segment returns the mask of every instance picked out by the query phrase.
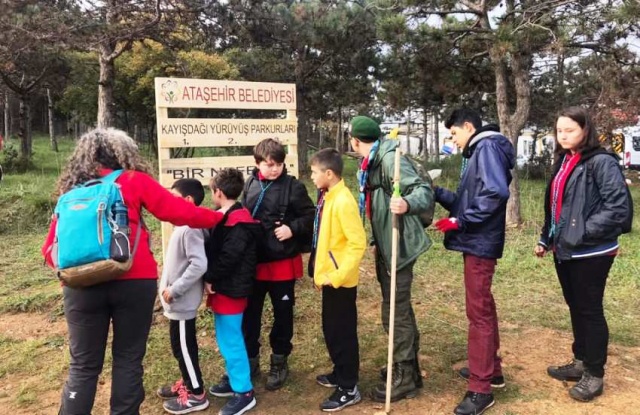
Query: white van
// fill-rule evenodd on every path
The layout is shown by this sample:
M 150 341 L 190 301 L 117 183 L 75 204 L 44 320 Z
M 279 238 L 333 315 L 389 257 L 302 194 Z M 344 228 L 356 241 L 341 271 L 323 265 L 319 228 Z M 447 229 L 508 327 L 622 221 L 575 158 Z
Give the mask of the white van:
M 624 162 L 625 168 L 636 170 L 640 170 L 640 132 L 631 133 L 625 134 Z

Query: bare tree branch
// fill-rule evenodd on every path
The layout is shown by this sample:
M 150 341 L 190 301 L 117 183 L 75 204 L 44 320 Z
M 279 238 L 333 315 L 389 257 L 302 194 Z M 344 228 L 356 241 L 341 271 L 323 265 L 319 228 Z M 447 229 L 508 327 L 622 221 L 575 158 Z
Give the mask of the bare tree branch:
M 138 40 L 146 36 L 148 31 L 159 23 L 162 17 L 161 0 L 156 0 L 155 7 L 155 15 L 153 19 L 145 24 L 131 31 L 126 31 L 115 36 L 107 34 L 96 43 L 101 44 L 107 42 L 117 45 L 114 48 L 112 53 L 103 57 L 105 60 L 110 61 L 117 59 L 120 55 L 129 49 L 134 41 Z M 117 46 L 123 42 L 125 43 L 121 46 Z
M 450 15 L 461 14 L 465 14 L 478 15 L 478 13 L 467 9 L 461 10 L 450 10 L 446 11 L 434 10 L 428 10 L 420 9 L 413 12 L 409 12 L 408 15 L 414 17 L 422 17 L 432 15 L 437 15 L 443 17 Z
M 103 57 L 106 61 L 112 61 L 116 59 L 126 51 L 130 49 L 132 45 L 135 40 L 132 36 L 131 38 L 124 40 L 124 43 L 120 42 L 113 52 L 112 53 L 108 55 Z
M 482 0 L 478 3 L 473 2 L 469 0 L 461 0 L 460 3 L 466 7 L 469 8 L 470 12 L 479 16 L 482 16 L 485 12 L 486 4 L 486 0 Z

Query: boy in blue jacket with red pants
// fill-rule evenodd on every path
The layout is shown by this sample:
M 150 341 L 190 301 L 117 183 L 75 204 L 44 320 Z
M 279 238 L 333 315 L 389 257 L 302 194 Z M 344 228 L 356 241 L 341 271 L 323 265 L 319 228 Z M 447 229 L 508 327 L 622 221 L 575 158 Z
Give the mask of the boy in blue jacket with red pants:
M 451 115 L 444 125 L 450 130 L 454 143 L 462 150 L 463 162 L 459 186 L 455 193 L 442 188 L 435 188 L 436 201 L 450 212 L 450 216 L 436 222 L 435 226 L 445 234 L 444 244 L 447 249 L 462 252 L 464 261 L 464 277 L 466 301 L 466 311 L 469 322 L 468 343 L 468 353 L 469 367 L 461 369 L 460 375 L 469 380 L 467 393 L 454 411 L 454 415 L 480 415 L 495 403 L 491 387 L 505 387 L 499 355 L 499 335 L 496 309 L 491 289 L 491 284 L 498 258 L 502 256 L 505 238 L 506 205 L 509 197 L 509 187 L 512 177 L 510 171 L 515 165 L 515 153 L 511 142 L 501 133 L 496 125 L 483 126 L 479 113 L 469 109 L 457 109 Z

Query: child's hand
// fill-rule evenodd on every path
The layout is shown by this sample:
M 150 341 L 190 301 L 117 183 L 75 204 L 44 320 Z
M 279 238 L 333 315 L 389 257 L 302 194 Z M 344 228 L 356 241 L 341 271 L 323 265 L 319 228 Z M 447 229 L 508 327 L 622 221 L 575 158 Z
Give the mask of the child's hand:
M 281 222 L 276 222 L 277 227 L 274 232 L 277 239 L 282 242 L 288 239 L 292 238 L 293 235 L 291 229 L 287 225 L 281 224 L 279 223 Z
M 322 285 L 325 286 L 332 286 L 331 280 L 330 280 L 328 276 L 324 275 L 326 276 L 324 276 L 325 280 Z
M 210 295 L 215 294 L 215 292 L 212 288 L 212 284 L 210 283 L 205 283 L 204 287 L 204 291 L 205 293 Z
M 173 298 L 171 295 L 170 291 L 168 289 L 164 289 L 163 293 L 162 291 L 162 296 L 164 300 L 167 304 L 170 304 L 172 302 Z
M 400 215 L 405 214 L 408 210 L 408 205 L 405 199 L 401 197 L 394 197 L 396 196 L 390 198 L 390 211 L 394 214 Z

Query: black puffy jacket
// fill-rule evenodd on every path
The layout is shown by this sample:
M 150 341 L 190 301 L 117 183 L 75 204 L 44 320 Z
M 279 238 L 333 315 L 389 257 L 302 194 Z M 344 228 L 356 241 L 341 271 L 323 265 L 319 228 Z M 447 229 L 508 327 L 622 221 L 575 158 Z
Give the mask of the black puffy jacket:
M 257 257 L 257 240 L 261 237 L 262 229 L 259 223 L 253 219 L 248 211 L 242 207 L 240 203 L 236 203 L 226 212 L 222 221 L 210 230 L 210 235 L 205 247 L 208 262 L 207 271 L 204 277 L 205 281 L 212 284 L 213 291 L 234 298 L 247 297 L 251 294 L 256 273 Z
M 549 234 L 551 213 L 550 192 L 551 184 L 562 163 L 562 158 L 554 165 L 554 174 L 547 186 L 545 194 L 545 220 L 541 233 L 539 244 L 549 249 L 554 248 L 556 257 L 560 260 L 568 260 L 609 254 L 618 248 L 617 239 L 631 210 L 626 184 L 619 165 L 617 156 L 601 148 L 582 154 L 579 162 L 566 182 L 560 216 L 555 233 L 551 238 Z
M 269 185 L 257 210 L 253 215 L 261 190 L 261 184 L 258 178 L 258 172 L 256 168 L 252 174 L 253 178 L 249 178 L 242 197 L 242 203 L 262 225 L 264 230 L 264 235 L 258 247 L 258 263 L 265 263 L 294 257 L 303 252 L 308 252 L 313 234 L 313 225 L 315 214 L 315 207 L 308 194 L 306 186 L 294 177 L 288 176 L 286 170 L 274 181 L 262 181 L 263 187 Z M 293 237 L 281 242 L 275 236 L 274 231 L 279 222 L 290 227 Z M 282 195 L 290 185 L 288 201 L 283 201 Z M 284 211 L 284 218 L 282 218 L 282 211 Z
M 491 124 L 482 127 L 471 137 L 463 152 L 463 157 L 468 160 L 466 169 L 462 176 L 456 193 L 442 188 L 435 188 L 436 201 L 450 212 L 450 217 L 457 218 L 460 230 L 446 232 L 444 242 L 445 248 L 484 258 L 498 259 L 502 256 L 505 239 L 506 206 L 509 196 L 509 185 L 512 179 L 510 171 L 515 165 L 515 154 L 513 146 L 509 140 L 499 132 L 497 126 Z

